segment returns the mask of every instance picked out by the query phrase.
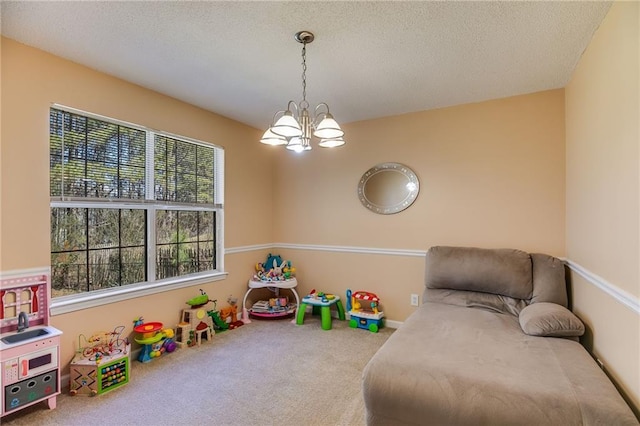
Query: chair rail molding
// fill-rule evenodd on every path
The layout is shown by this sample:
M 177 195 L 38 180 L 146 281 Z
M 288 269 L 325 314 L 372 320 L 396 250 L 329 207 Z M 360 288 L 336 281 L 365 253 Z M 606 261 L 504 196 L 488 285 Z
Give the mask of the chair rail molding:
M 265 244 L 225 248 L 225 254 L 231 254 L 268 249 L 291 249 L 302 250 L 323 251 L 341 253 L 349 253 L 372 254 L 389 255 L 411 257 L 422 257 L 426 255 L 426 250 L 396 249 L 347 246 L 321 245 L 300 244 L 286 243 L 273 243 L 269 244 Z
M 569 259 L 563 259 L 565 263 L 572 270 L 582 277 L 588 282 L 603 291 L 628 308 L 640 316 L 640 300 L 635 296 L 623 290 L 575 262 Z

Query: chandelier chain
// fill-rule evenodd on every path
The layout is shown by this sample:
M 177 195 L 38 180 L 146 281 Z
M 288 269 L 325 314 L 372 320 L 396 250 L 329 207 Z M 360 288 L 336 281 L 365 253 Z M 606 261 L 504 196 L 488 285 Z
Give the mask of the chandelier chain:
M 306 63 L 306 43 L 307 42 L 303 43 L 302 54 L 302 86 L 303 90 L 302 95 L 302 100 L 305 104 L 306 102 L 306 68 L 307 70 Z

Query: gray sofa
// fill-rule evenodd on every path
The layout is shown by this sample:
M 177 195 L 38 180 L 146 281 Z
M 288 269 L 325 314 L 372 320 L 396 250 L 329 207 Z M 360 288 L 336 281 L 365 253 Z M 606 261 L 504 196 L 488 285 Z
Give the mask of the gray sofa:
M 583 323 L 568 310 L 564 265 L 559 259 L 543 254 L 530 254 L 519 250 L 448 247 L 431 247 L 426 257 L 425 301 L 386 342 L 368 363 L 363 373 L 363 391 L 367 425 L 431 424 L 436 425 L 639 425 L 638 421 L 608 378 L 577 340 L 584 331 Z

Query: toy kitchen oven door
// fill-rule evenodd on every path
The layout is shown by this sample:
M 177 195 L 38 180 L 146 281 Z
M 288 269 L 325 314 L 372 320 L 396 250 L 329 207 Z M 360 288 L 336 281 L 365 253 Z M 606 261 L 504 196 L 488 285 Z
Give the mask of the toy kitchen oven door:
M 2 302 L 0 313 L 0 417 L 45 400 L 49 408 L 53 409 L 56 405 L 56 397 L 60 392 L 60 383 L 59 352 L 61 331 L 49 326 L 48 305 L 49 282 L 47 274 L 0 278 L 0 298 Z

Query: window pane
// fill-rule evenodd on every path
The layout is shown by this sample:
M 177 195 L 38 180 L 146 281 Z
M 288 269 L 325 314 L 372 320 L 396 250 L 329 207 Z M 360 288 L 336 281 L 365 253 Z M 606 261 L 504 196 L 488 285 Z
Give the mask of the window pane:
M 177 243 L 178 239 L 177 232 L 177 211 L 163 210 L 158 210 L 156 213 L 156 238 L 157 244 Z
M 118 161 L 118 125 L 90 118 L 87 120 L 87 160 L 91 163 L 100 164 L 117 165 Z
M 170 166 L 169 162 L 175 158 L 175 156 L 172 151 L 173 144 L 169 138 L 160 135 L 156 135 L 154 141 L 154 169 L 155 191 L 155 198 L 158 200 L 168 201 L 173 199 L 174 194 L 169 187 L 170 183 L 169 171 L 175 169 Z
M 214 167 L 214 150 L 215 149 L 201 146 L 197 146 L 197 157 L 198 155 L 197 174 L 203 177 L 213 177 Z
M 156 249 L 157 257 L 156 261 L 157 279 L 161 279 L 215 269 L 215 212 L 182 210 L 176 211 L 158 210 L 156 214 L 157 222 L 157 245 Z
M 196 157 L 197 145 L 188 142 L 180 141 L 176 141 L 175 144 L 176 161 L 177 171 L 180 172 L 189 172 L 195 175 L 196 171 Z
M 89 245 L 91 249 L 119 247 L 119 210 L 115 209 L 88 209 L 89 213 L 88 217 Z
M 144 199 L 145 195 L 145 168 L 124 165 L 120 167 L 120 174 L 118 190 L 121 198 L 136 199 Z
M 178 270 L 180 275 L 184 275 L 193 273 L 198 272 L 198 252 L 197 243 L 182 243 L 178 245 Z
M 51 108 L 50 117 L 50 130 L 51 196 L 104 198 L 144 199 L 145 191 L 146 133 L 142 130 L 127 127 L 97 119 L 85 117 Z
M 199 271 L 205 271 L 215 269 L 215 253 L 214 242 L 213 241 L 209 242 L 201 242 L 199 245 Z
M 58 297 L 72 294 L 83 293 L 87 292 L 87 273 L 85 252 L 69 252 L 67 253 L 52 253 L 51 257 L 52 283 L 52 297 Z
M 204 211 L 200 213 L 200 228 L 198 237 L 199 241 L 213 241 L 215 238 L 215 212 L 211 211 Z
M 199 175 L 197 183 L 197 199 L 199 203 L 212 204 L 214 203 L 213 192 L 214 194 L 214 182 L 213 177 L 200 177 Z
M 196 203 L 196 178 L 195 174 L 185 173 L 176 173 L 176 194 L 175 201 L 185 203 Z
M 145 185 L 146 135 L 144 131 L 120 126 L 119 136 L 119 148 L 120 156 L 119 160 L 120 168 L 120 177 L 119 192 L 120 198 L 139 199 L 145 199 Z
M 188 242 L 197 241 L 198 237 L 199 228 L 198 223 L 198 211 L 179 211 L 178 214 L 179 221 L 178 222 L 178 231 L 179 233 L 178 242 Z
M 125 248 L 122 249 L 122 267 L 121 271 L 122 277 L 122 285 L 132 284 L 146 281 L 146 250 L 144 246 L 139 247 Z
M 157 200 L 174 201 L 182 203 L 213 203 L 214 186 L 213 188 L 215 149 L 159 135 L 155 135 L 155 142 L 154 165 L 155 189 L 155 196 Z
M 89 289 L 90 291 L 119 286 L 120 264 L 120 250 L 117 248 L 113 249 L 91 250 L 89 253 Z
M 198 177 L 197 184 L 197 202 L 200 203 L 214 204 L 214 149 L 201 146 L 198 146 L 198 156 L 197 173 Z
M 80 208 L 51 208 L 51 252 L 56 252 L 82 250 L 86 249 L 87 240 L 86 229 L 86 209 Z
M 121 246 L 126 247 L 140 246 L 144 247 L 145 243 L 146 227 L 146 211 L 139 209 L 126 209 L 121 211 L 121 240 L 122 238 Z
M 175 141 L 176 168 L 176 197 L 175 201 L 188 203 L 192 203 L 196 201 L 196 145 L 180 141 Z
M 173 244 L 171 245 L 159 245 L 156 249 L 156 278 L 160 280 L 161 279 L 178 276 L 177 251 L 177 244 Z
M 52 109 L 50 112 L 50 167 L 50 192 L 51 196 L 60 196 L 62 192 L 62 149 L 63 127 L 63 120 L 64 116 L 62 112 L 57 110 Z
M 170 169 L 166 171 L 166 186 L 165 190 L 166 194 L 165 201 L 175 201 L 177 197 L 177 174 L 174 169 Z

